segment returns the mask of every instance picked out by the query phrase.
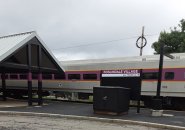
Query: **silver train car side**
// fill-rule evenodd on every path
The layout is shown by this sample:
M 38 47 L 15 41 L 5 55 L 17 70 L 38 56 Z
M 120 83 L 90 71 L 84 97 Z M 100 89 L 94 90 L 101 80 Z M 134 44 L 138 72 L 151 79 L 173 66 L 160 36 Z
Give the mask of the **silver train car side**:
M 103 59 L 93 60 L 95 59 L 89 60 L 85 60 L 71 61 L 61 62 L 63 65 L 66 71 L 66 75 L 69 79 L 69 74 L 76 74 L 80 75 L 80 77 L 71 81 L 68 80 L 68 86 L 72 86 L 67 89 L 80 88 L 84 89 L 83 91 L 79 91 L 79 93 L 85 91 L 84 87 L 86 88 L 86 92 L 88 93 L 92 93 L 92 90 L 93 86 L 99 86 L 101 78 L 100 80 L 101 71 L 104 70 L 114 70 L 137 69 L 143 69 L 143 76 L 141 90 L 142 100 L 144 101 L 145 105 L 150 106 L 151 104 L 151 99 L 156 95 L 157 85 L 157 81 L 159 62 L 159 57 L 158 55 L 155 55 L 151 56 L 144 56 L 140 57 L 136 56 L 137 57 L 115 58 Z M 164 105 L 173 107 L 174 108 L 185 108 L 185 54 L 183 53 L 171 54 L 174 56 L 174 60 L 167 57 L 164 57 L 164 64 L 162 76 L 161 92 L 160 94 Z M 84 79 L 84 77 L 86 73 L 87 73 L 92 76 L 93 74 L 97 74 L 96 81 L 94 81 L 92 77 L 89 81 Z M 65 84 L 64 87 L 65 89 Z

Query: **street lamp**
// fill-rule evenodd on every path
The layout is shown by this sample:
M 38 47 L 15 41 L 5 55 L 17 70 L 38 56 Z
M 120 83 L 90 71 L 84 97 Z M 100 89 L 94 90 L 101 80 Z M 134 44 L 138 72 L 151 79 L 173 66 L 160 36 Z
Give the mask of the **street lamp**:
M 176 58 L 174 56 L 169 54 L 170 53 L 166 53 L 168 48 L 167 45 L 166 47 L 164 43 L 166 42 L 162 42 L 160 45 L 160 55 L 159 64 L 158 79 L 157 87 L 156 98 L 153 99 L 153 104 L 152 108 L 153 110 L 152 115 L 157 116 L 162 116 L 163 111 L 162 108 L 162 99 L 160 98 L 161 84 L 162 78 L 163 64 L 163 60 L 164 56 L 168 57 L 168 58 L 172 59 Z
M 163 41 L 160 45 L 160 55 L 159 64 L 158 79 L 157 87 L 156 98 L 153 99 L 153 107 L 151 107 L 155 110 L 162 110 L 162 99 L 160 98 L 161 84 L 162 76 L 163 64 L 164 50 L 164 44 Z
M 158 79 L 157 87 L 156 98 L 153 99 L 153 107 L 151 107 L 155 110 L 162 110 L 162 99 L 160 98 L 161 84 L 162 78 L 163 64 L 163 60 L 164 56 L 165 56 L 171 59 L 174 59 L 174 56 L 170 55 L 171 54 L 166 53 L 166 49 L 168 49 L 167 45 L 166 47 L 163 41 L 160 45 L 160 55 L 159 64 Z

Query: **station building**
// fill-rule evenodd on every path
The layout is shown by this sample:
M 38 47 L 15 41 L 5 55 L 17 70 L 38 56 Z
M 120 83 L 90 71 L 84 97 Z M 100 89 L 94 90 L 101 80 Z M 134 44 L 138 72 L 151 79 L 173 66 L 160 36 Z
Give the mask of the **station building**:
M 28 92 L 28 105 L 32 105 L 32 75 L 33 73 L 38 75 L 38 90 L 37 88 L 38 94 L 38 104 L 42 106 L 42 77 L 44 74 L 53 73 L 51 74 L 57 73 L 64 74 L 64 70 L 61 65 L 55 57 L 51 52 L 50 50 L 37 34 L 36 32 L 32 31 L 33 32 L 28 32 L 16 34 L 5 36 L 0 37 L 0 73 L 1 77 L 0 84 L 0 90 L 2 94 L 2 99 L 6 101 L 6 93 L 8 93 L 8 89 L 7 91 L 6 86 L 7 73 L 11 73 L 15 74 L 19 73 L 23 74 L 18 76 L 20 76 L 21 76 L 27 80 Z M 18 75 L 11 75 L 13 76 L 17 76 Z M 22 77 L 17 77 L 20 78 Z

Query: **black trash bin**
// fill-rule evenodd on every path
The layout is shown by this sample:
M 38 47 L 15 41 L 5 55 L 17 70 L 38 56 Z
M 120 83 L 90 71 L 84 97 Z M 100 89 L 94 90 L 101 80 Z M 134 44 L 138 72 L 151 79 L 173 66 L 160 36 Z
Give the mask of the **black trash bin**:
M 119 87 L 107 87 L 103 86 L 101 87 L 94 87 L 93 90 L 93 105 L 94 113 L 101 114 L 109 114 L 114 115 L 127 114 L 129 109 L 130 94 L 130 90 L 129 88 Z

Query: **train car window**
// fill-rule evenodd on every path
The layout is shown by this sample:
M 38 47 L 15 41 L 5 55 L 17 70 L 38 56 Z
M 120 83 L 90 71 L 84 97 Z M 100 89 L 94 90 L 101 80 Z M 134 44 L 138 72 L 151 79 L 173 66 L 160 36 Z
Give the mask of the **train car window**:
M 32 79 L 38 79 L 38 74 L 32 74 Z
M 55 79 L 65 79 L 65 75 L 61 74 L 55 74 L 54 77 L 55 75 Z
M 25 74 L 20 74 L 20 79 L 27 79 L 27 75 Z
M 5 79 L 8 79 L 8 75 L 5 75 Z M 1 76 L 0 74 L 0 78 L 1 80 Z
M 86 80 L 92 80 L 90 79 L 94 80 L 97 79 L 97 74 L 83 74 L 83 79 Z
M 10 74 L 10 79 L 18 79 L 18 75 L 16 74 Z
M 80 79 L 80 74 L 68 74 L 68 79 Z
M 5 79 L 8 79 L 8 75 L 5 75 Z
M 158 72 L 146 72 L 148 73 L 143 73 L 143 77 L 141 78 L 145 79 L 149 79 L 147 80 L 153 79 L 157 79 L 158 77 Z
M 43 74 L 42 77 L 44 79 L 52 79 L 52 74 Z
M 165 75 L 165 79 L 168 80 L 174 79 L 174 72 L 166 72 Z

